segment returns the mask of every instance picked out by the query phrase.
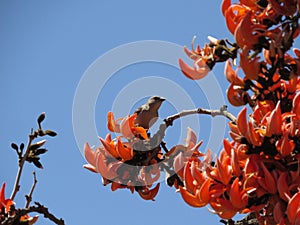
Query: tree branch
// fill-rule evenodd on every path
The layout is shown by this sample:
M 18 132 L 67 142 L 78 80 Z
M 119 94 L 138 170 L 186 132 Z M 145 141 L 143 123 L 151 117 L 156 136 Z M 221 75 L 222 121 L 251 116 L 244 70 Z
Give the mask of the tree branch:
M 29 213 L 36 212 L 40 214 L 43 214 L 45 218 L 47 218 L 53 222 L 58 225 L 65 225 L 64 221 L 61 217 L 60 219 L 56 218 L 53 214 L 49 212 L 48 208 L 44 206 L 37 202 L 35 202 L 36 206 L 32 206 L 28 208 L 22 209 L 17 209 L 15 210 L 15 214 L 13 217 L 9 217 L 0 224 L 3 225 L 9 225 L 14 224 L 15 221 L 19 221 L 21 216 L 23 216 Z
M 27 195 L 25 196 L 27 201 L 25 207 L 26 208 L 28 208 L 30 204 L 31 200 L 32 202 L 32 197 L 37 181 L 36 177 L 36 173 L 34 171 L 33 174 L 34 179 L 33 184 L 30 191 L 29 195 Z
M 30 147 L 32 142 L 35 138 L 35 135 L 31 133 L 29 136 L 29 138 L 25 153 L 23 156 L 24 157 L 19 158 L 19 165 L 17 174 L 14 186 L 10 199 L 13 200 L 14 200 L 15 197 L 20 188 L 20 184 L 19 184 L 23 169 L 24 164 L 26 159 L 28 156 L 30 151 Z
M 142 151 L 148 151 L 152 150 L 161 144 L 162 141 L 165 135 L 165 132 L 167 128 L 173 124 L 174 120 L 175 120 L 182 117 L 195 114 L 202 114 L 211 115 L 212 117 L 219 116 L 224 116 L 234 123 L 235 123 L 236 119 L 236 117 L 227 111 L 227 107 L 228 106 L 224 105 L 218 110 L 212 110 L 200 108 L 189 110 L 184 110 L 178 113 L 168 117 L 164 119 L 164 123 L 161 124 L 158 131 L 148 140 L 141 140 L 135 143 L 134 143 L 133 147 L 135 150 Z
M 211 115 L 212 117 L 219 116 L 224 116 L 230 120 L 230 121 L 234 122 L 236 121 L 236 117 L 227 111 L 227 107 L 228 106 L 224 105 L 218 110 L 212 110 L 200 108 L 189 110 L 184 110 L 165 119 L 165 121 L 167 125 L 168 126 L 172 125 L 174 120 L 175 120 L 182 117 L 195 114 L 202 114 Z

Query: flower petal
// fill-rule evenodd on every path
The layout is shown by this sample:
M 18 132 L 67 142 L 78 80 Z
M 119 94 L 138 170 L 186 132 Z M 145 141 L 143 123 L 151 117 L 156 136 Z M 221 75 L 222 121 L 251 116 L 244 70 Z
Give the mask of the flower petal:
M 184 62 L 183 60 L 179 59 L 179 65 L 181 69 L 181 70 L 185 76 L 193 80 L 198 80 L 204 78 L 210 71 L 209 67 L 207 66 L 205 62 L 204 62 L 200 64 L 198 63 L 199 68 L 197 70 L 195 67 L 191 67 Z

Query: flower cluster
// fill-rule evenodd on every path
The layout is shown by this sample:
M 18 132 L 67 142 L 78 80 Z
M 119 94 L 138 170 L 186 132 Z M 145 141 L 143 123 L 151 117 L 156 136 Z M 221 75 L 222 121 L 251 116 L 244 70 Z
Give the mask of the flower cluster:
M 207 75 L 216 63 L 225 62 L 225 75 L 230 84 L 227 91 L 228 102 L 234 106 L 245 106 L 234 120 L 228 123 L 232 140 L 224 139 L 222 151 L 214 160 L 209 149 L 205 155 L 198 150 L 202 143 L 197 141 L 196 134 L 189 128 L 185 145 L 177 145 L 169 150 L 161 144 L 164 133 L 160 134 L 160 138 L 148 137 L 147 130 L 134 124 L 136 113 L 124 119 L 115 120 L 112 113 L 108 113 L 108 130 L 122 134 L 113 139 L 109 133 L 105 139 L 100 139 L 102 146 L 93 151 L 86 143 L 84 150 L 86 159 L 90 163 L 84 167 L 102 175 L 104 184 L 111 183 L 112 191 L 121 188 L 129 188 L 132 192 L 136 191 L 145 199 L 153 199 L 158 192 L 159 186 L 149 189 L 154 182 L 158 180 L 161 170 L 167 173 L 167 184 L 176 188 L 186 203 L 194 207 L 202 207 L 208 205 L 223 219 L 231 219 L 236 213 L 253 213 L 260 224 L 300 224 L 300 60 L 300 49 L 291 50 L 294 40 L 299 35 L 300 0 L 271 0 L 249 1 L 241 0 L 235 4 L 228 0 L 223 0 L 222 10 L 228 29 L 234 36 L 234 43 L 209 37 L 210 42 L 202 48 L 192 42 L 192 49 L 184 48 L 185 53 L 195 62 L 192 68 L 179 58 L 179 64 L 184 75 L 191 79 L 201 79 Z M 165 119 L 165 128 L 172 125 L 173 120 L 180 117 L 180 113 L 171 120 Z
M 299 131 L 300 121 L 300 92 L 293 99 L 292 109 L 290 113 L 281 114 L 280 101 L 275 107 L 265 103 L 260 103 L 251 115 L 249 121 L 247 120 L 246 107 L 240 112 L 235 123 L 230 123 L 230 133 L 233 141 L 224 140 L 224 147 L 216 161 L 212 163 L 211 154 L 209 150 L 203 161 L 196 157 L 184 157 L 184 153 L 174 160 L 175 169 L 180 164 L 181 170 L 176 171 L 184 185 L 179 188 L 183 199 L 190 205 L 196 207 L 201 207 L 209 204 L 221 218 L 228 219 L 232 218 L 238 212 L 243 213 L 256 212 L 262 223 L 267 222 L 267 224 L 298 224 L 300 216 L 300 205 L 299 201 L 300 191 L 300 153 Z
M 2 222 L 6 221 L 10 218 L 14 217 L 16 212 L 15 205 L 15 203 L 10 199 L 6 199 L 5 196 L 5 188 L 6 184 L 4 182 L 0 190 L 0 221 L 2 225 Z M 26 224 L 31 225 L 35 223 L 38 219 L 39 216 L 30 217 L 27 213 L 26 215 L 20 217 L 18 225 L 19 224 Z
M 153 184 L 160 178 L 160 170 L 158 164 L 162 155 L 161 150 L 159 145 L 151 145 L 147 134 L 147 130 L 142 127 L 135 126 L 134 121 L 137 115 L 136 114 L 115 120 L 112 112 L 108 112 L 108 122 L 107 124 L 109 131 L 119 134 L 121 134 L 112 140 L 111 133 L 107 134 L 105 139 L 100 138 L 102 145 L 93 151 L 87 143 L 85 144 L 84 149 L 85 157 L 89 164 L 83 166 L 94 173 L 100 173 L 103 179 L 103 185 L 111 184 L 112 191 L 122 188 L 128 188 L 132 192 L 137 191 L 142 198 L 146 200 L 153 200 L 159 189 L 159 182 L 154 188 L 150 189 Z
M 179 65 L 184 75 L 191 79 L 196 80 L 201 79 L 207 75 L 211 70 L 217 62 L 223 62 L 230 58 L 235 58 L 237 53 L 237 45 L 229 42 L 230 41 L 218 40 L 209 36 L 210 43 L 201 48 L 198 44 L 195 50 L 194 43 L 195 39 L 193 39 L 192 44 L 192 50 L 189 50 L 185 45 L 184 50 L 188 57 L 192 59 L 194 63 L 193 67 L 191 67 L 185 63 L 182 59 L 179 59 Z
M 242 106 L 248 104 L 252 111 L 249 115 L 246 107 L 241 110 L 236 120 L 229 123 L 230 135 L 233 141 L 224 140 L 224 147 L 216 161 L 209 163 L 210 153 L 202 160 L 193 157 L 181 159 L 184 164 L 183 172 L 178 174 L 183 184 L 179 189 L 184 200 L 191 206 L 200 207 L 209 204 L 220 217 L 230 219 L 238 212 L 243 213 L 254 212 L 260 224 L 300 224 L 300 218 L 300 92 L 300 60 L 300 49 L 293 49 L 294 57 L 289 51 L 299 33 L 298 21 L 299 17 L 300 1 L 294 0 L 275 0 L 247 1 L 241 0 L 237 3 L 233 3 L 229 0 L 223 0 L 222 11 L 229 31 L 234 35 L 235 43 L 231 44 L 231 48 L 227 48 L 226 41 L 210 39 L 211 43 L 203 48 L 190 51 L 185 48 L 187 55 L 194 60 L 197 67 L 192 68 L 179 60 L 182 71 L 188 77 L 192 79 L 200 79 L 210 72 L 198 69 L 205 68 L 225 60 L 225 76 L 230 83 L 227 93 L 228 100 L 234 106 Z M 236 62 L 240 63 L 236 70 L 232 67 Z M 245 75 L 242 79 L 240 70 Z M 219 48 L 223 49 L 220 54 Z

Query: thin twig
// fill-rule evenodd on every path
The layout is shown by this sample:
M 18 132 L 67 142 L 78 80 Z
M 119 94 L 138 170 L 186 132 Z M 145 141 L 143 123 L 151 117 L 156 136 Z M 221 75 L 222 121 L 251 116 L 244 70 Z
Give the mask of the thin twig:
M 20 217 L 25 215 L 29 213 L 36 212 L 40 214 L 43 214 L 45 218 L 47 218 L 53 222 L 58 225 L 65 225 L 64 220 L 61 218 L 59 219 L 49 212 L 48 208 L 44 206 L 37 202 L 35 202 L 36 206 L 30 206 L 29 208 L 23 209 L 16 209 L 15 214 L 13 217 L 9 217 L 0 224 L 3 225 L 9 225 L 14 224 L 15 221 L 19 221 Z
M 12 200 L 14 200 L 15 197 L 20 188 L 20 186 L 19 184 L 23 169 L 24 164 L 26 159 L 28 156 L 30 151 L 30 147 L 33 140 L 34 140 L 35 136 L 32 132 L 29 136 L 28 142 L 25 153 L 19 162 L 19 166 L 15 182 L 14 186 L 13 191 L 10 198 Z
M 186 116 L 196 114 L 205 114 L 213 116 L 211 117 L 220 116 L 224 116 L 230 120 L 231 121 L 235 123 L 236 119 L 236 117 L 227 111 L 227 107 L 228 106 L 224 105 L 218 110 L 212 110 L 200 108 L 189 110 L 184 110 L 178 113 L 168 117 L 164 119 L 164 123 L 160 125 L 159 130 L 153 136 L 150 140 L 141 140 L 135 143 L 134 144 L 133 148 L 136 150 L 141 151 L 148 151 L 152 150 L 161 144 L 162 141 L 165 135 L 165 130 L 166 132 L 167 127 L 171 126 L 176 119 Z
M 172 125 L 173 121 L 179 118 L 189 115 L 198 114 L 202 114 L 211 115 L 212 117 L 219 116 L 224 116 L 230 120 L 230 121 L 234 122 L 236 121 L 236 117 L 227 111 L 227 107 L 228 106 L 224 105 L 218 110 L 213 110 L 200 108 L 196 109 L 188 110 L 184 110 L 165 119 L 165 121 L 167 125 L 168 126 Z
M 32 200 L 32 196 L 37 182 L 36 175 L 36 174 L 34 171 L 33 174 L 34 179 L 33 184 L 30 191 L 29 195 L 27 195 L 25 196 L 27 201 L 26 202 L 25 208 L 28 208 Z

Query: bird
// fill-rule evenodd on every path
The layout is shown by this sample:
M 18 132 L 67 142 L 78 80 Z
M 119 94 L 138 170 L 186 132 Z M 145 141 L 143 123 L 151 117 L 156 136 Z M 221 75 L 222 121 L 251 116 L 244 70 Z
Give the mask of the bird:
M 158 96 L 151 96 L 146 103 L 138 108 L 134 113 L 138 114 L 134 121 L 135 126 L 140 126 L 144 128 L 144 129 L 148 129 L 157 121 L 158 117 L 158 110 L 163 102 L 165 101 L 165 98 Z

